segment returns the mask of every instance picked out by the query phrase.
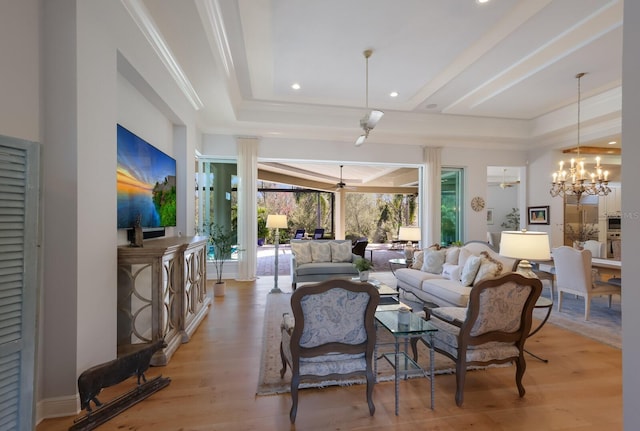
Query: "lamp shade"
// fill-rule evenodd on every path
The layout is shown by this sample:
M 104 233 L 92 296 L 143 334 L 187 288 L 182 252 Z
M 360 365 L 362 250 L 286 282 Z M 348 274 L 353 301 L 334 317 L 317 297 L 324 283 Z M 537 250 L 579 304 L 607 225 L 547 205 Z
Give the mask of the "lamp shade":
M 406 227 L 400 227 L 399 232 L 398 239 L 402 241 L 416 241 L 416 242 L 421 240 L 421 231 L 420 227 L 404 226 Z
M 548 234 L 544 232 L 514 231 L 503 231 L 501 235 L 500 250 L 500 255 L 510 258 L 532 260 L 550 260 L 550 250 Z
M 269 228 L 287 228 L 287 220 L 286 215 L 275 214 L 271 214 L 267 216 L 266 227 Z

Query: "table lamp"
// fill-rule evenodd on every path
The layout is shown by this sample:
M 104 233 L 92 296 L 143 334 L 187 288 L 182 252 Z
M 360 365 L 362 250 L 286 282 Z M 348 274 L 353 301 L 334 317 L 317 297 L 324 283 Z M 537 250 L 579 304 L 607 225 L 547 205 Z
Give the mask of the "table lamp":
M 271 214 L 267 216 L 266 227 L 270 229 L 275 229 L 275 265 L 274 282 L 274 286 L 271 291 L 271 293 L 282 293 L 278 286 L 278 259 L 279 237 L 279 228 L 287 228 L 287 220 L 286 215 L 275 214 Z
M 401 241 L 408 241 L 404 248 L 405 259 L 408 261 L 412 261 L 415 250 L 413 246 L 412 241 L 414 241 L 418 243 L 421 239 L 421 231 L 420 227 L 410 226 L 400 227 L 398 238 Z
M 545 232 L 531 232 L 524 230 L 521 231 L 503 231 L 501 235 L 500 248 L 500 255 L 511 258 L 521 259 L 516 272 L 520 273 L 526 277 L 533 278 L 538 278 L 533 271 L 529 260 L 550 260 L 550 250 L 548 234 Z

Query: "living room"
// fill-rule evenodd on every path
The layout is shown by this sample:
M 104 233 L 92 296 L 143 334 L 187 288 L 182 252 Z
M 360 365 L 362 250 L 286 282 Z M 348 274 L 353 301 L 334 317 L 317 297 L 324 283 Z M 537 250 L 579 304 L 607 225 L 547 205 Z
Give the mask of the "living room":
M 125 234 L 107 235 L 115 225 L 115 180 L 115 128 L 118 123 L 135 126 L 137 133 L 177 159 L 179 168 L 178 226 L 167 235 L 188 235 L 194 232 L 195 202 L 190 198 L 195 174 L 194 153 L 232 159 L 243 158 L 242 151 L 251 147 L 260 160 L 328 160 L 432 166 L 426 159 L 423 146 L 442 147 L 438 165 L 465 167 L 467 203 L 472 196 L 486 196 L 486 166 L 527 166 L 528 185 L 525 205 L 550 205 L 550 214 L 562 214 L 562 201 L 550 198 L 548 191 L 550 173 L 562 157 L 559 151 L 544 146 L 532 148 L 532 139 L 548 142 L 557 139 L 559 144 L 575 141 L 574 130 L 561 133 L 575 122 L 575 103 L 555 117 L 542 116 L 532 121 L 490 119 L 481 123 L 467 116 L 452 125 L 435 116 L 411 115 L 406 124 L 390 109 L 382 121 L 410 132 L 398 135 L 399 143 L 379 124 L 361 148 L 353 146 L 363 108 L 336 107 L 331 114 L 334 127 L 312 134 L 314 118 L 308 111 L 295 116 L 278 129 L 260 128 L 259 115 L 244 117 L 244 128 L 237 121 L 223 122 L 237 114 L 230 100 L 217 107 L 199 107 L 195 97 L 190 101 L 169 70 L 149 44 L 147 35 L 133 17 L 138 7 L 145 6 L 155 13 L 162 6 L 153 2 L 42 2 L 31 0 L 9 8 L 1 35 L 11 46 L 2 52 L 10 65 L 11 78 L 0 83 L 5 94 L 0 134 L 43 144 L 42 204 L 47 213 L 42 222 L 41 280 L 36 375 L 39 417 L 55 415 L 58 407 L 65 411 L 75 403 L 77 373 L 93 364 L 109 360 L 115 356 L 116 246 L 126 243 Z M 467 211 L 465 239 L 481 239 L 486 237 L 486 214 Z M 638 229 L 633 229 L 634 218 L 628 220 L 625 249 L 627 257 L 637 255 Z M 638 356 L 638 337 L 631 332 L 625 335 L 625 368 Z M 625 398 L 631 406 L 639 387 L 631 368 L 625 369 Z M 620 134 L 620 106 L 603 116 L 602 133 L 613 123 Z M 563 77 L 567 100 L 575 100 L 574 69 Z M 627 188 L 623 205 L 632 214 L 640 192 Z M 354 74 L 364 81 L 364 59 L 359 51 L 354 54 Z M 432 131 L 427 141 L 411 133 L 417 124 Z M 640 422 L 632 408 L 624 409 L 627 426 Z M 430 206 L 425 193 L 423 225 L 431 227 Z M 640 17 L 634 5 L 626 5 L 625 22 Z M 625 293 L 625 307 L 640 303 L 637 292 Z M 635 137 L 634 121 L 623 118 L 624 133 Z M 632 81 L 624 88 L 631 96 L 624 103 L 632 103 L 637 89 Z M 255 221 L 247 222 L 247 243 L 254 240 Z M 632 147 L 625 151 L 627 163 L 640 159 Z M 558 244 L 558 225 L 549 225 L 553 245 Z M 634 313 L 625 313 L 625 327 L 635 328 Z M 198 7 L 190 3 L 181 11 L 193 17 Z M 637 270 L 627 265 L 624 278 L 635 279 Z M 215 75 L 228 80 L 220 60 Z M 215 119 L 211 124 L 200 123 L 203 113 Z M 278 134 L 294 130 L 296 136 L 280 138 Z M 155 14 L 159 26 L 171 24 Z M 633 169 L 628 169 L 629 181 L 633 182 Z M 630 62 L 635 54 L 624 51 Z M 353 106 L 363 106 L 363 101 L 353 101 Z M 239 276 L 249 276 L 249 266 Z M 239 167 L 250 178 L 246 165 Z M 217 87 L 220 98 L 227 91 Z M 444 131 L 456 138 L 447 140 Z M 256 105 L 248 100 L 244 108 Z M 629 116 L 640 110 L 629 109 Z M 358 92 L 364 97 L 364 85 Z

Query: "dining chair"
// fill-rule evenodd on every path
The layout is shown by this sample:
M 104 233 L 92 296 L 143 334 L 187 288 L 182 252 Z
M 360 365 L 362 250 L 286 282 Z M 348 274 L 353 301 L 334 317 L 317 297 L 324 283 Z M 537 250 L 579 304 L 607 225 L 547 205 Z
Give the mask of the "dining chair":
M 305 229 L 297 229 L 294 235 L 294 239 L 303 239 L 305 234 Z
M 526 395 L 522 380 L 526 367 L 523 347 L 532 327 L 532 312 L 542 289 L 542 283 L 539 279 L 525 277 L 518 273 L 511 272 L 497 278 L 485 279 L 472 287 L 469 298 L 468 307 L 438 307 L 429 309 L 429 320 L 439 330 L 433 334 L 433 348 L 456 362 L 456 404 L 461 407 L 463 403 L 467 367 L 471 365 L 489 365 L 515 362 L 517 368 L 515 378 L 520 398 Z M 414 358 L 417 362 L 417 338 L 412 343 Z M 429 346 L 429 336 L 418 339 Z
M 322 239 L 324 237 L 325 229 L 323 228 L 316 228 L 314 232 L 313 237 L 314 240 L 318 239 Z
M 329 382 L 333 380 L 355 377 L 366 377 L 366 394 L 370 415 L 374 415 L 375 407 L 372 397 L 375 380 L 373 372 L 373 358 L 376 339 L 376 331 L 374 321 L 375 310 L 379 302 L 379 291 L 369 283 L 358 283 L 342 279 L 331 279 L 320 283 L 307 285 L 294 291 L 290 298 L 293 317 L 289 313 L 284 313 L 281 328 L 281 337 L 280 352 L 282 361 L 281 378 L 283 378 L 288 364 L 292 372 L 291 385 L 292 406 L 290 413 L 290 421 L 294 424 L 297 413 L 299 384 L 303 381 Z
M 583 248 L 591 251 L 592 258 L 606 258 L 605 243 L 594 240 L 588 240 L 584 242 Z
M 621 287 L 617 285 L 598 280 L 594 273 L 591 260 L 592 256 L 590 250 L 578 250 L 574 248 L 566 246 L 561 246 L 552 250 L 556 275 L 556 289 L 558 293 L 558 310 L 560 313 L 562 306 L 563 292 L 574 294 L 585 298 L 585 308 L 584 321 L 589 320 L 591 300 L 593 296 L 608 296 L 609 304 L 610 308 L 613 294 L 621 295 Z

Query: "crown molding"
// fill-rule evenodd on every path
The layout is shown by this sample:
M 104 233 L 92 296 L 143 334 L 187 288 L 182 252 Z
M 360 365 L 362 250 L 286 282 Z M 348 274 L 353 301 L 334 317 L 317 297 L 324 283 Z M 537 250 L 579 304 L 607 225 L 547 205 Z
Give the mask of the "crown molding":
M 203 103 L 175 57 L 156 26 L 148 11 L 141 0 L 120 0 L 123 5 L 169 72 L 180 89 L 196 111 L 200 110 L 204 107 Z

